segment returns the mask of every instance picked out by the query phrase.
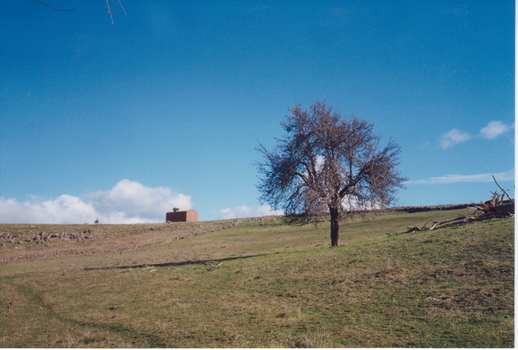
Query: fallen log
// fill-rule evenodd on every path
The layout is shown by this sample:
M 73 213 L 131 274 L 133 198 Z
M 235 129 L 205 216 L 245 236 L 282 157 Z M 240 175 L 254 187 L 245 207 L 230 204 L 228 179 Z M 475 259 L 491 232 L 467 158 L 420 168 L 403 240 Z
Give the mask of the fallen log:
M 514 202 L 510 203 L 509 201 L 505 202 L 500 202 L 500 204 L 496 204 L 497 202 L 493 200 L 494 205 L 488 206 L 486 211 L 478 215 L 475 214 L 480 211 L 480 207 L 477 207 L 474 215 L 463 216 L 449 219 L 440 222 L 432 221 L 427 221 L 422 227 L 412 226 L 407 227 L 407 231 L 396 233 L 386 233 L 386 235 L 393 236 L 405 233 L 412 233 L 422 231 L 431 230 L 469 223 L 470 222 L 474 222 L 506 217 L 514 216 Z
M 458 221 L 463 222 L 469 218 L 466 216 L 462 216 L 464 217 L 459 217 L 446 220 L 439 222 L 433 222 L 432 226 L 428 229 L 430 230 L 432 230 L 437 226 L 439 226 L 444 224 Z
M 514 216 L 515 210 L 515 204 L 514 199 L 510 197 L 508 193 L 499 185 L 494 176 L 493 177 L 494 181 L 503 192 L 501 195 L 497 192 L 492 192 L 492 198 L 488 201 L 484 202 L 480 202 L 480 204 L 473 207 L 469 206 L 466 208 L 475 210 L 473 215 L 457 217 L 438 222 L 429 220 L 425 223 L 423 227 L 419 227 L 415 226 L 407 227 L 407 231 L 398 233 L 386 233 L 387 235 L 392 236 L 398 235 L 404 233 L 412 233 L 420 231 L 431 230 L 438 228 L 442 228 L 451 226 L 464 224 L 469 222 L 482 221 L 496 218 L 500 218 Z M 506 194 L 509 200 L 503 201 Z M 432 225 L 428 226 L 429 222 Z
M 467 216 L 455 218 L 439 222 L 434 222 L 432 226 L 428 230 L 432 230 L 441 226 L 443 227 L 464 224 L 469 222 L 482 221 L 492 219 L 505 217 L 510 216 L 506 213 L 498 212 L 490 212 L 479 215 Z M 449 225 L 442 226 L 446 224 Z

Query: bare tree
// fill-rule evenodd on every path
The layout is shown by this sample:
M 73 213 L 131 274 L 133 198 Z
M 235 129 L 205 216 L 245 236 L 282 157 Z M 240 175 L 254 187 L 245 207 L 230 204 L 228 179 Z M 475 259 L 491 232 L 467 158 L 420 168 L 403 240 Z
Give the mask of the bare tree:
M 288 216 L 303 219 L 321 219 L 329 215 L 330 219 L 331 246 L 339 246 L 339 223 L 344 214 L 361 209 L 378 209 L 386 207 L 395 200 L 394 196 L 398 187 L 402 187 L 402 182 L 406 180 L 394 169 L 398 164 L 399 146 L 391 139 L 385 147 L 380 148 L 381 136 L 373 134 L 373 125 L 354 116 L 346 120 L 323 101 L 315 103 L 307 110 L 298 105 L 288 111 L 292 112 L 281 125 L 286 132 L 284 139 L 276 139 L 277 143 L 270 152 L 261 143 L 258 150 L 264 155 L 264 161 L 257 164 L 261 179 L 257 187 L 261 194 L 261 201 L 269 203 L 274 209 L 283 209 Z

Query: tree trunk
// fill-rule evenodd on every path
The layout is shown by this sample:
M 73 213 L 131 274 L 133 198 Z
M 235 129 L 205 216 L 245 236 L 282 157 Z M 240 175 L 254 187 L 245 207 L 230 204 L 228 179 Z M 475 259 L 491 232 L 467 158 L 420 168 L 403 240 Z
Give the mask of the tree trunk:
M 331 247 L 335 247 L 340 245 L 339 228 L 339 212 L 337 208 L 330 208 L 331 224 Z

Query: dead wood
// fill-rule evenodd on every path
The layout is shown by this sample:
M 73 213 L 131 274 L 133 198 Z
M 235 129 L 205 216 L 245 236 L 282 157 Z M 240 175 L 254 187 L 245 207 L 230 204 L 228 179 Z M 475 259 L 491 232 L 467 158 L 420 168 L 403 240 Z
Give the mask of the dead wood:
M 498 187 L 502 190 L 502 192 L 506 194 L 509 199 L 509 200 L 513 202 L 513 204 L 515 203 L 513 198 L 511 198 L 511 197 L 498 183 L 495 177 L 493 176 L 495 175 L 492 175 L 493 179 Z
M 412 226 L 407 227 L 407 231 L 398 233 L 386 233 L 387 235 L 392 236 L 398 235 L 404 233 L 412 233 L 420 231 L 430 230 L 465 224 L 471 222 L 481 221 L 512 216 L 514 216 L 515 202 L 497 183 L 498 187 L 503 191 L 502 195 L 497 192 L 492 192 L 492 197 L 489 201 L 483 202 L 474 206 L 467 206 L 466 209 L 474 209 L 475 211 L 473 215 L 457 217 L 438 222 L 434 221 L 427 221 L 422 227 Z M 506 195 L 510 200 L 504 202 L 504 195 Z
M 463 217 L 459 217 L 446 220 L 439 222 L 433 222 L 432 226 L 428 229 L 432 231 L 435 227 L 443 225 L 447 223 L 453 223 L 455 222 L 462 223 L 469 219 L 469 217 L 465 216 L 461 216 Z

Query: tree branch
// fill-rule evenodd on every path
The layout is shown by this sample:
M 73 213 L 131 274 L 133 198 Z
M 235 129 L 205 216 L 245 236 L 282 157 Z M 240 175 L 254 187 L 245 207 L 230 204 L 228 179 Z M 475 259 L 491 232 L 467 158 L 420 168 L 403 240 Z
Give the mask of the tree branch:
M 515 203 L 513 199 L 510 196 L 498 183 L 495 177 L 494 176 L 493 174 L 492 176 L 496 184 L 508 197 L 513 203 Z
M 45 3 L 39 0 L 33 0 L 43 5 L 56 11 L 67 12 L 69 12 L 78 11 L 74 9 L 71 10 L 59 9 L 58 9 L 48 5 L 48 4 Z

